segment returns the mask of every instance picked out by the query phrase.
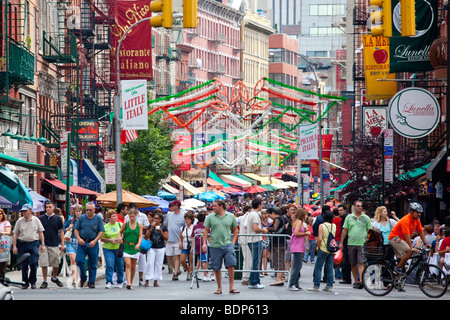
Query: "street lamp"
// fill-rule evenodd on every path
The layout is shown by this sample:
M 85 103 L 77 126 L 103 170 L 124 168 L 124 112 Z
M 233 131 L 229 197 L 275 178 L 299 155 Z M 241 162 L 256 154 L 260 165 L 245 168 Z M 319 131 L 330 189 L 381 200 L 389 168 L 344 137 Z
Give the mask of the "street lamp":
M 148 17 L 134 23 L 127 29 L 119 40 L 117 49 L 116 53 L 117 87 L 115 99 L 114 104 L 114 138 L 115 144 L 116 178 L 116 204 L 122 203 L 122 169 L 121 146 L 121 142 L 120 138 L 121 134 L 121 126 L 120 113 L 121 109 L 120 104 L 120 92 L 119 88 L 120 82 L 120 48 L 123 40 L 130 30 L 135 26 L 140 23 L 145 21 L 149 21 L 152 17 Z

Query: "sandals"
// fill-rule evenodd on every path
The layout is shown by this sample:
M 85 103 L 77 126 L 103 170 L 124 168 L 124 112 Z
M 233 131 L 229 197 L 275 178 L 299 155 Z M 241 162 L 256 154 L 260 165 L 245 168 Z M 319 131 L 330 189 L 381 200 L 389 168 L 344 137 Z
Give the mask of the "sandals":
M 219 289 L 215 291 L 214 294 L 222 294 L 222 290 Z
M 275 282 L 270 284 L 270 286 L 284 286 L 284 282 L 282 281 L 278 282 Z
M 240 293 L 237 289 L 233 289 L 228 292 L 231 294 L 235 294 Z
M 236 294 L 241 293 L 236 289 L 234 288 L 230 290 L 229 293 L 232 294 Z M 222 290 L 221 289 L 217 289 L 214 293 L 215 294 L 222 294 Z

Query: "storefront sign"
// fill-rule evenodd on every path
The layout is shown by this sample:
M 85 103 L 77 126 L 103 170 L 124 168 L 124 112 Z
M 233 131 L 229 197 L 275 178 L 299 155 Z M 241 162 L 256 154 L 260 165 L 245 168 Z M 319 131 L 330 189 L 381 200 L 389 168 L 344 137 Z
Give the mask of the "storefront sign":
M 152 52 L 151 27 L 149 21 L 145 21 L 134 26 L 127 34 L 123 40 L 121 45 L 119 59 L 120 79 L 126 80 L 141 79 L 152 80 Z M 114 16 L 114 22 L 111 26 L 111 70 L 116 70 L 117 49 L 119 41 L 125 32 L 135 23 L 143 19 L 151 16 L 150 5 L 150 0 L 139 0 L 137 1 L 113 1 L 109 2 L 110 10 L 110 16 Z M 110 74 L 112 81 L 116 82 L 116 73 L 115 71 Z
M 99 141 L 99 124 L 97 120 L 93 119 L 83 119 L 85 120 L 80 120 L 78 126 L 78 130 L 75 129 L 73 125 L 72 129 L 73 131 L 78 134 L 79 143 L 80 142 L 95 142 Z M 74 141 L 73 139 L 72 137 L 72 141 Z
M 411 87 L 400 91 L 390 100 L 388 108 L 388 116 L 389 122 L 393 129 L 399 134 L 407 138 L 420 138 L 428 135 L 435 129 L 440 119 L 441 113 L 440 106 L 438 102 L 431 92 L 421 88 Z
M 364 71 L 365 69 L 366 100 L 375 100 L 390 99 L 397 91 L 397 84 L 393 81 L 378 81 L 378 79 L 395 79 L 395 74 L 389 75 L 389 66 L 390 62 L 389 51 L 389 38 L 381 36 L 377 37 L 373 37 L 370 35 L 363 35 Z
M 120 82 L 121 94 L 122 118 L 122 130 L 148 130 L 148 115 L 147 92 L 147 80 L 126 80 Z
M 413 72 L 433 70 L 430 60 L 430 51 L 432 43 L 436 39 L 438 29 L 437 25 L 438 15 L 438 0 L 415 0 L 416 24 L 416 35 L 409 37 L 401 37 L 400 0 L 392 0 L 392 5 L 393 15 L 392 19 L 393 23 L 393 36 L 390 40 L 390 73 L 401 72 Z
M 379 135 L 383 130 L 387 128 L 387 106 L 364 106 L 363 109 L 363 115 L 364 131 L 366 134 L 370 134 L 375 137 Z

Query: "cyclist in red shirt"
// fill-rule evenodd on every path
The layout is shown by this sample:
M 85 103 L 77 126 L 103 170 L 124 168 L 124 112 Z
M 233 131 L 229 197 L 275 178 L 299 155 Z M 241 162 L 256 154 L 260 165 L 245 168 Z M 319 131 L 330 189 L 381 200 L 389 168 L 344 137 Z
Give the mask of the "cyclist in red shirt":
M 413 253 L 419 251 L 412 246 L 411 237 L 414 231 L 417 231 L 424 244 L 426 243 L 425 238 L 420 220 L 421 213 L 423 213 L 423 206 L 416 202 L 412 202 L 410 205 L 410 212 L 397 222 L 397 223 L 392 229 L 388 238 L 391 246 L 393 247 L 395 255 L 401 259 L 394 271 L 404 276 L 403 267 L 407 260 L 410 259 Z

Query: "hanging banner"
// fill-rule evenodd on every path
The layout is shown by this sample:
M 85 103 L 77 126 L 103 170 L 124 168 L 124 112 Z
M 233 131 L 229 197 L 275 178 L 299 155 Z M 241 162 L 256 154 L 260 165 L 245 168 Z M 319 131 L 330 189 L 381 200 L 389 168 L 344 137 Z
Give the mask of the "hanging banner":
M 365 77 L 366 93 L 365 100 L 375 100 L 390 99 L 397 91 L 397 85 L 395 81 L 378 81 L 378 79 L 395 79 L 395 74 L 389 75 L 389 66 L 390 62 L 389 55 L 389 43 L 390 39 L 382 36 L 374 37 L 370 35 L 363 35 L 363 47 L 364 63 Z
M 110 152 L 106 152 L 104 158 L 104 162 L 105 184 L 116 184 L 116 180 L 115 159 L 115 153 L 116 152 L 112 151 Z
M 303 160 L 319 159 L 318 131 L 318 124 L 313 124 L 311 125 L 304 125 L 306 126 L 301 125 L 300 128 L 300 158 Z
M 124 80 L 143 79 L 150 81 L 152 80 L 152 51 L 151 30 L 150 21 L 145 21 L 134 26 L 127 34 L 123 40 L 121 45 L 119 58 L 120 78 Z M 116 70 L 117 47 L 121 38 L 131 25 L 147 17 L 151 17 L 150 4 L 151 0 L 140 0 L 138 1 L 113 1 L 109 2 L 110 10 L 110 16 L 114 16 L 114 22 L 111 27 L 111 70 Z M 117 82 L 116 73 L 112 72 L 110 76 L 113 82 Z
M 330 161 L 331 154 L 331 150 L 333 135 L 322 135 L 322 159 L 328 161 Z M 320 173 L 319 160 L 311 160 L 310 163 L 310 171 L 312 176 L 315 177 L 319 177 Z
M 383 145 L 384 151 L 384 181 L 387 182 L 393 182 L 394 180 L 394 130 L 392 129 L 386 129 L 383 131 L 384 137 L 384 147 Z
M 438 28 L 437 24 L 438 16 L 438 0 L 415 0 L 416 24 L 416 35 L 411 37 L 401 37 L 401 28 L 400 5 L 399 0 L 392 0 L 393 19 L 393 36 L 390 40 L 390 73 L 401 72 L 409 72 L 428 71 L 433 70 L 429 57 L 431 46 L 437 35 Z
M 192 140 L 191 135 L 177 135 L 175 139 L 175 143 L 172 152 L 172 162 L 173 164 L 178 166 L 177 170 L 184 171 L 190 170 L 191 168 L 191 159 L 190 155 L 184 155 L 178 152 L 183 149 L 187 149 L 191 148 L 192 144 Z
M 363 118 L 364 132 L 366 135 L 379 136 L 384 129 L 387 129 L 387 122 L 388 124 L 387 115 L 387 106 L 363 106 Z
M 148 130 L 148 116 L 147 93 L 147 80 L 126 80 L 120 82 L 122 117 L 122 130 Z

